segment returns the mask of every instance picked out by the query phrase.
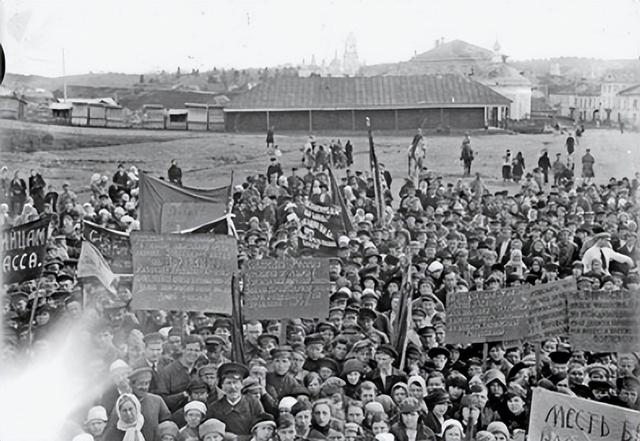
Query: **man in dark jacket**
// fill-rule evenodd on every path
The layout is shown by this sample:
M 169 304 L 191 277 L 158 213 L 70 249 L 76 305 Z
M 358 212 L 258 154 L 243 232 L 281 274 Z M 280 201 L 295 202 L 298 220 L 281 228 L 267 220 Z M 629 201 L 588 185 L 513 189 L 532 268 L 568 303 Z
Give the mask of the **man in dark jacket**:
M 168 177 L 169 181 L 173 183 L 178 185 L 182 185 L 182 171 L 180 167 L 178 166 L 177 161 L 173 159 L 170 166 L 168 170 Z
M 551 164 L 550 160 L 548 156 L 548 152 L 545 148 L 541 156 L 538 161 L 538 167 L 542 170 L 544 177 L 544 184 L 548 184 L 548 174 L 550 167 L 551 169 Z

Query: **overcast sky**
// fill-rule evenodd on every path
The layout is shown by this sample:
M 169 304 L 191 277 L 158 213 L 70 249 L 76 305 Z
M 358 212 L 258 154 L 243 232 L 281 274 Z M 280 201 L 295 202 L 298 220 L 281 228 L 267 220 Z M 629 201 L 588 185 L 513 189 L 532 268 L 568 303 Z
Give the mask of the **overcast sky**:
M 139 73 L 162 70 L 221 67 L 263 67 L 288 63 L 297 64 L 315 54 L 317 61 L 332 59 L 336 50 L 341 56 L 347 35 L 352 32 L 356 35 L 359 57 L 368 64 L 408 60 L 414 53 L 432 49 L 435 39 L 443 36 L 447 42 L 457 38 L 490 49 L 498 39 L 504 53 L 515 59 L 573 56 L 604 58 L 638 58 L 640 54 L 640 0 L 634 0 L 351 0 L 331 1 L 271 0 L 0 0 L 0 37 L 6 52 L 9 72 L 53 76 L 62 76 L 62 48 L 66 49 L 66 74 L 77 74 L 92 71 Z

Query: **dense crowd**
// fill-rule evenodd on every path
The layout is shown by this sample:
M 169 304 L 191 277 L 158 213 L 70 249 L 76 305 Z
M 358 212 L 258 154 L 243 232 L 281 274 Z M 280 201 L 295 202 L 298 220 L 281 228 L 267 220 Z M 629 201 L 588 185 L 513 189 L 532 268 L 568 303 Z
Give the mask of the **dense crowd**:
M 485 359 L 482 345 L 447 344 L 447 294 L 545 283 L 574 276 L 579 290 L 639 290 L 637 234 L 640 174 L 599 185 L 583 179 L 559 179 L 552 186 L 546 179 L 535 186 L 526 178 L 517 194 L 489 191 L 481 176 L 449 183 L 429 169 L 402 183 L 398 196 L 391 193 L 392 174 L 381 168 L 385 206 L 379 219 L 375 203 L 374 179 L 370 171 L 347 170 L 339 185 L 355 229 L 338 237 L 336 256 L 330 259 L 330 307 L 324 319 L 252 320 L 244 324 L 244 354 L 232 361 L 232 323 L 229 317 L 194 311 L 130 311 L 127 288 L 118 287 L 119 300 L 85 306 L 90 319 L 89 351 L 81 360 L 93 370 L 96 378 L 109 378 L 103 388 L 88 395 L 67 425 L 67 439 L 112 441 L 239 440 L 423 441 L 471 439 L 485 441 L 521 439 L 528 428 L 532 386 L 538 386 L 568 395 L 634 409 L 640 409 L 639 354 L 592 353 L 575 350 L 561 337 L 539 342 L 490 342 Z M 47 349 L 50 335 L 83 316 L 83 302 L 75 272 L 80 248 L 83 219 L 123 233 L 137 229 L 138 171 L 120 164 L 114 177 L 92 175 L 88 200 L 83 204 L 65 182 L 59 194 L 34 170 L 27 186 L 17 171 L 10 181 L 6 167 L 1 171 L 3 225 L 17 225 L 50 214 L 52 228 L 42 280 L 6 286 L 4 364 L 21 363 Z M 299 209 L 307 200 L 319 205 L 336 205 L 325 168 L 331 161 L 318 161 L 313 139 L 309 140 L 301 166 L 286 173 L 275 154 L 264 174 L 252 176 L 233 188 L 234 223 L 239 234 L 239 266 L 250 259 L 284 259 L 304 254 L 299 243 Z M 406 334 L 406 347 L 396 347 L 403 277 L 411 283 L 411 325 Z M 172 162 L 166 179 L 180 185 L 183 177 L 177 161 Z M 30 312 L 37 294 L 38 299 L 30 337 Z M 540 344 L 541 364 L 536 365 L 534 344 Z

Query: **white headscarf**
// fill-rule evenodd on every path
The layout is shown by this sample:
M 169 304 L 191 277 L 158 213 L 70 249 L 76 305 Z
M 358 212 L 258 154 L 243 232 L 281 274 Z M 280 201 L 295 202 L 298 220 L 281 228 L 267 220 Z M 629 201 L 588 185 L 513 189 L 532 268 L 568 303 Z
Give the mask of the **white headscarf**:
M 116 411 L 118 418 L 117 425 L 117 429 L 126 432 L 122 441 L 146 441 L 141 431 L 144 424 L 144 418 L 141 412 L 141 405 L 138 399 L 132 394 L 121 394 L 116 403 Z M 130 400 L 135 406 L 137 414 L 136 420 L 134 423 L 130 424 L 125 423 L 121 418 L 120 412 L 120 408 L 124 400 Z

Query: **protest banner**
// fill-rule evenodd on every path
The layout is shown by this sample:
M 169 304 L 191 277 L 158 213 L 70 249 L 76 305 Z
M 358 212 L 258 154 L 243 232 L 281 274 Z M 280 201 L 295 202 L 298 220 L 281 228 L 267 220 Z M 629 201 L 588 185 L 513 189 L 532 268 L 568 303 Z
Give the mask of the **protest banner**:
M 48 230 L 50 219 L 48 217 L 10 228 L 4 229 L 1 236 L 2 262 L 2 282 L 5 284 L 17 283 L 38 278 L 42 273 L 48 235 Z
M 514 340 L 525 338 L 528 332 L 527 304 L 526 291 L 520 287 L 515 287 L 490 291 L 457 292 L 447 295 L 447 330 L 446 337 L 447 343 L 460 344 L 489 342 L 494 341 Z
M 629 352 L 640 351 L 640 316 L 640 292 L 625 290 L 603 291 L 587 291 L 571 292 L 568 297 L 570 343 L 575 350 L 586 350 L 594 352 Z
M 529 325 L 529 339 L 534 340 L 541 340 L 548 337 L 566 336 L 568 333 L 568 324 L 567 297 L 569 293 L 577 290 L 575 279 L 572 277 L 553 282 L 537 285 L 527 289 Z
M 640 412 L 634 411 L 620 407 L 549 391 L 542 388 L 534 388 L 531 406 L 528 441 L 563 441 L 586 440 L 613 441 L 628 441 L 640 439 Z
M 143 232 L 133 232 L 131 236 L 134 275 L 132 309 L 155 309 L 210 312 L 232 314 L 231 283 L 233 273 L 237 271 L 237 247 L 236 240 L 229 236 L 204 234 L 182 235 L 163 234 Z
M 306 258 L 302 259 L 251 260 L 245 262 L 244 272 L 244 304 L 243 313 L 245 319 L 275 319 L 295 317 L 312 318 L 324 318 L 328 315 L 330 287 L 329 274 L 329 260 L 320 258 Z
M 201 225 L 206 222 L 222 217 L 226 213 L 228 204 L 230 186 L 225 186 L 208 189 L 202 189 L 178 185 L 158 179 L 141 172 L 139 184 L 140 188 L 139 207 L 140 230 L 161 233 L 167 233 L 191 228 Z M 183 208 L 188 211 L 188 215 L 184 215 L 179 211 Z
M 83 222 L 83 237 L 94 245 L 100 252 L 109 265 L 113 274 L 132 274 L 132 264 L 131 247 L 128 233 L 126 233 L 106 228 L 85 220 Z
M 327 207 L 308 202 L 302 208 L 299 217 L 301 226 L 299 240 L 302 254 L 307 255 L 328 257 L 337 255 L 337 237 L 344 233 L 344 227 L 341 215 L 341 209 L 337 206 L 331 206 Z
M 204 202 L 168 202 L 162 204 L 161 211 L 161 220 L 160 233 L 170 233 L 177 232 L 195 227 L 198 227 L 220 217 L 220 204 Z

